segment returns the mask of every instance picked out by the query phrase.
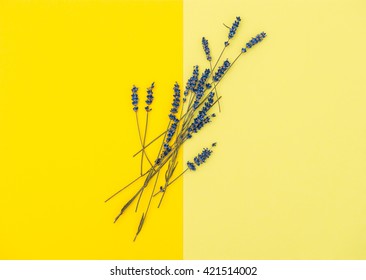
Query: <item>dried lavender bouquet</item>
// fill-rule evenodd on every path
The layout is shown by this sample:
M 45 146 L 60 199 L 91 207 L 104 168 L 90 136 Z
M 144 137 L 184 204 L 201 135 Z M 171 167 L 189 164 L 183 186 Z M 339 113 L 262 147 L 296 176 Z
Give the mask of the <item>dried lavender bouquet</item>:
M 137 127 L 141 148 L 134 156 L 141 154 L 141 161 L 140 176 L 121 189 L 116 192 L 105 201 L 108 201 L 139 180 L 144 178 L 144 181 L 138 190 L 129 198 L 113 221 L 116 222 L 126 210 L 136 201 L 135 211 L 138 210 L 141 199 L 146 189 L 150 187 L 149 198 L 147 204 L 144 209 L 134 238 L 135 241 L 143 227 L 153 199 L 159 199 L 158 207 L 160 207 L 169 187 L 179 178 L 188 171 L 194 171 L 210 157 L 216 144 L 215 142 L 209 148 L 205 148 L 190 161 L 186 162 L 186 168 L 179 174 L 174 174 L 178 163 L 178 154 L 184 143 L 197 134 L 205 126 L 215 118 L 216 114 L 211 112 L 217 104 L 220 112 L 220 97 L 217 91 L 217 87 L 234 64 L 241 56 L 266 37 L 266 33 L 263 32 L 250 39 L 240 51 L 238 55 L 231 61 L 228 59 L 222 61 L 223 54 L 229 46 L 231 41 L 234 37 L 241 21 L 240 17 L 237 16 L 231 27 L 225 26 L 229 29 L 228 38 L 224 43 L 224 47 L 215 62 L 213 63 L 208 41 L 204 36 L 202 39 L 202 44 L 209 66 L 200 73 L 199 66 L 197 65 L 193 67 L 193 73 L 186 83 L 183 94 L 181 94 L 180 85 L 176 82 L 173 88 L 173 100 L 166 131 L 160 134 L 147 144 L 146 141 L 146 136 L 149 118 L 149 114 L 154 97 L 153 92 L 155 85 L 153 82 L 147 90 L 146 99 L 145 103 L 146 119 L 143 133 L 139 120 L 139 89 L 135 86 L 132 87 L 132 104 L 136 117 Z M 160 149 L 154 160 L 151 160 L 149 154 L 149 146 L 156 141 L 161 141 Z M 157 186 L 159 175 L 165 170 L 165 183 L 161 186 Z M 148 171 L 143 171 L 144 160 L 148 161 L 149 167 Z

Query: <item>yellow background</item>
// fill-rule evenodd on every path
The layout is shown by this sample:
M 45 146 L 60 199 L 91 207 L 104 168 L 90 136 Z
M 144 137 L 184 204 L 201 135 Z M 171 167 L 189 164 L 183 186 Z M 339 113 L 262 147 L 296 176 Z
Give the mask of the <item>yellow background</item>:
M 179 259 L 183 257 L 190 259 L 366 259 L 366 144 L 365 49 L 366 6 L 363 1 L 308 1 L 292 0 L 228 1 L 186 0 L 183 9 L 181 1 L 0 1 L 0 259 Z M 162 208 L 157 211 L 155 204 L 137 242 L 132 242 L 141 212 L 135 214 L 131 208 L 115 225 L 112 221 L 133 190 L 120 195 L 106 205 L 103 200 L 139 174 L 139 158 L 132 159 L 132 154 L 139 148 L 134 116 L 130 102 L 130 89 L 134 82 L 142 91 L 154 80 L 157 84 L 150 125 L 151 131 L 163 131 L 166 126 L 166 114 L 170 107 L 173 82 L 191 74 L 192 65 L 205 63 L 200 41 L 203 35 L 209 38 L 214 60 L 223 45 L 228 31 L 221 23 L 230 25 L 238 14 L 243 20 L 237 34 L 224 57 L 232 58 L 252 35 L 266 30 L 269 38 L 241 58 L 220 86 L 222 112 L 212 125 L 206 128 L 185 147 L 185 160 L 190 159 L 204 147 L 217 140 L 218 146 L 212 158 L 195 173 L 188 173 L 184 180 L 184 243 L 182 233 L 182 182 L 171 188 Z
M 182 1 L 11 1 L 0 0 L 0 259 L 180 259 L 182 255 L 182 205 L 181 182 L 170 189 L 162 207 L 157 212 L 155 201 L 137 242 L 132 242 L 142 213 L 135 214 L 132 208 L 114 225 L 113 220 L 131 193 L 121 194 L 106 205 L 103 200 L 139 174 L 139 158 L 132 159 L 132 154 L 140 148 L 130 97 L 133 82 L 140 87 L 143 101 L 145 100 L 145 90 L 151 82 L 156 81 L 155 99 L 150 119 L 151 131 L 158 132 L 163 131 L 167 125 L 174 81 L 182 82 Z M 143 124 L 145 115 L 143 109 L 140 116 Z M 147 139 L 154 137 L 153 133 L 149 133 Z
M 201 37 L 206 35 L 216 59 L 229 31 L 221 23 L 231 25 L 236 16 L 242 16 L 242 21 L 237 34 L 224 58 L 233 58 L 247 40 L 261 31 L 269 33 L 265 41 L 241 58 L 218 88 L 223 97 L 221 104 L 223 111 L 211 126 L 206 128 L 185 147 L 185 160 L 191 159 L 203 147 L 216 140 L 219 144 L 212 158 L 194 174 L 187 174 L 184 179 L 184 258 L 192 259 L 366 259 L 366 87 L 365 83 L 366 47 L 366 2 L 361 0 L 316 1 L 312 0 L 256 0 L 200 1 L 186 0 L 184 8 L 184 74 L 187 78 L 194 64 L 204 65 L 205 61 L 201 45 Z

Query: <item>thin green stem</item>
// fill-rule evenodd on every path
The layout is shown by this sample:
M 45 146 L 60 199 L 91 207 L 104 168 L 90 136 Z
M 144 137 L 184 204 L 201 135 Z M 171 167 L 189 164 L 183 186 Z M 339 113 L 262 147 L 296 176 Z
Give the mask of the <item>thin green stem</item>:
M 143 157 L 145 156 L 147 159 L 151 167 L 153 167 L 153 165 L 150 160 L 146 153 L 142 138 L 139 122 L 138 116 L 137 112 L 135 112 L 136 118 L 136 120 L 138 131 L 140 142 L 140 143 L 142 147 L 141 151 L 143 152 L 141 160 L 140 176 L 141 175 L 143 174 L 142 165 Z
M 216 87 L 214 87 L 216 98 L 217 99 L 218 99 L 218 95 Z M 210 60 L 209 64 L 210 62 L 210 68 L 212 75 L 213 75 L 212 71 L 213 72 L 212 64 Z M 219 113 L 220 112 L 221 114 L 221 109 L 220 102 L 218 102 Z M 214 86 L 215 84 L 215 82 L 213 81 Z
M 188 168 L 186 169 L 180 174 L 175 178 L 168 184 L 167 183 L 166 187 L 161 190 L 160 190 L 153 195 L 155 196 L 162 192 L 165 193 L 166 188 L 170 186 L 171 185 L 182 176 L 183 176 L 186 171 L 188 171 Z
M 137 181 L 148 173 L 150 171 L 147 171 L 147 172 L 142 175 L 141 175 L 129 183 L 121 189 L 116 192 L 104 201 L 107 202 L 118 194 L 122 191 L 124 190 Z
M 167 130 L 163 132 L 156 137 L 145 146 L 145 149 L 148 147 L 157 140 L 164 135 L 167 131 Z M 141 149 L 132 156 L 134 157 L 136 156 L 143 151 L 143 149 Z
M 222 56 L 224 52 L 227 47 L 227 45 L 225 45 L 220 54 L 217 60 L 216 59 L 216 63 L 215 63 L 213 68 L 212 71 L 213 72 L 214 71 Z
M 136 122 L 138 130 L 139 138 L 141 146 L 142 146 L 143 152 L 141 156 L 141 162 L 142 162 L 144 155 L 144 148 L 142 144 L 142 139 L 140 127 L 138 118 L 138 114 L 136 110 L 135 114 L 136 118 Z M 140 170 L 140 175 L 142 175 L 142 164 Z
M 144 189 L 142 189 L 142 191 L 140 193 L 137 203 L 135 208 L 135 212 L 139 211 L 138 210 L 139 205 L 141 200 L 142 194 L 143 196 Z
M 142 190 L 139 196 L 135 210 L 136 213 L 138 210 L 139 205 L 141 200 L 141 198 L 143 194 L 144 190 Z M 164 137 L 158 153 L 157 158 L 159 158 L 164 144 L 166 137 L 166 132 Z M 169 120 L 168 126 L 166 131 L 168 131 L 169 128 L 171 123 L 171 120 Z M 159 172 L 160 174 L 160 169 Z
M 165 159 L 154 168 L 155 166 L 152 167 L 141 176 L 140 176 L 122 188 L 109 197 L 105 202 L 109 201 L 110 199 L 114 197 L 122 191 L 129 187 L 139 179 L 144 176 L 153 171 L 156 172 L 151 176 L 153 177 L 156 173 L 160 171 L 161 169 L 171 157 L 171 152 Z M 172 150 L 178 149 L 180 145 L 184 143 L 184 140 L 183 142 L 178 144 L 176 147 L 172 147 Z
M 144 150 L 146 139 L 148 125 L 149 115 L 149 111 L 147 111 L 146 114 L 146 120 L 144 134 L 143 138 L 142 147 Z M 144 158 L 142 155 L 141 160 L 141 172 L 143 169 L 143 158 Z M 145 150 L 145 154 L 146 156 L 146 152 Z M 152 165 L 151 162 L 150 165 Z
M 142 220 L 141 220 L 137 231 L 135 235 L 134 242 L 141 231 L 147 216 L 151 203 L 156 186 L 158 181 L 159 175 L 160 172 L 158 172 L 156 177 L 153 189 L 151 194 L 150 197 L 147 207 L 145 211 L 145 213 L 143 213 Z

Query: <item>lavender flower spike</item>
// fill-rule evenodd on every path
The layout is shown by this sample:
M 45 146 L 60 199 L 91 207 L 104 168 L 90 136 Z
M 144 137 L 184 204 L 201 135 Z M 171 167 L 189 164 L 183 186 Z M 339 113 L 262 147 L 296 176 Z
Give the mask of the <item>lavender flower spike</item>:
M 214 75 L 212 79 L 214 80 L 212 81 L 218 82 L 228 69 L 231 63 L 227 60 L 225 60 L 222 66 L 219 67 L 217 71 Z
M 171 125 L 170 126 L 170 127 L 167 132 L 166 139 L 166 143 L 169 143 L 173 137 L 176 131 L 178 124 L 179 121 L 176 117 L 175 119 Z
M 180 88 L 178 83 L 176 82 L 173 89 L 174 91 L 174 96 L 173 94 L 174 100 L 173 98 L 172 108 L 170 112 L 173 114 L 176 114 L 178 111 L 180 103 Z
M 236 19 L 233 24 L 231 28 L 230 29 L 228 36 L 228 39 L 232 39 L 234 36 L 237 30 L 237 29 L 239 26 L 241 19 L 240 17 L 236 17 Z
M 136 113 L 138 110 L 138 96 L 137 91 L 138 93 L 138 88 L 134 85 L 132 88 L 132 92 L 131 96 L 132 100 L 133 109 Z
M 225 46 L 228 46 L 229 44 L 229 40 L 233 38 L 239 26 L 241 19 L 240 17 L 236 17 L 236 19 L 232 25 L 232 27 L 230 29 L 228 36 L 228 41 L 225 41 Z
M 202 39 L 202 43 L 204 51 L 206 55 L 207 60 L 210 61 L 211 61 L 210 49 L 208 45 L 208 41 L 204 36 Z
M 148 89 L 147 87 L 147 98 L 145 102 L 146 102 L 147 106 L 146 105 L 145 109 L 147 112 L 151 111 L 150 105 L 152 104 L 154 97 L 153 97 L 154 81 Z
M 188 161 L 187 164 L 188 169 L 195 171 L 197 167 L 204 163 L 209 158 L 213 151 L 211 149 L 205 148 L 204 147 L 203 151 L 194 158 L 193 162 Z M 216 145 L 212 145 L 213 147 Z
M 188 139 L 192 138 L 192 134 L 194 133 L 198 133 L 198 131 L 202 129 L 206 124 L 211 122 L 212 118 L 216 118 L 216 114 L 212 114 L 209 116 L 205 116 L 199 115 L 192 124 L 188 127 L 187 132 L 188 130 L 187 139 Z
M 169 117 L 171 124 L 167 132 L 166 139 L 166 143 L 169 143 L 173 137 L 176 131 L 178 124 L 179 120 L 178 119 L 175 115 L 178 111 L 180 103 L 180 91 L 179 84 L 176 82 L 173 89 L 174 91 L 174 96 L 173 94 L 174 100 L 173 98 L 172 108 L 170 112 Z
M 256 36 L 257 37 L 252 37 L 252 39 L 248 42 L 246 44 L 246 48 L 242 48 L 242 53 L 245 53 L 247 50 L 247 48 L 251 48 L 255 45 L 261 42 L 267 35 L 265 32 L 261 32 L 261 33 Z
M 198 65 L 196 65 L 195 67 L 194 65 L 192 76 L 188 79 L 184 93 L 183 102 L 186 102 L 186 97 L 189 93 L 189 91 L 193 91 L 196 86 L 198 81 L 199 69 Z
M 205 84 L 210 74 L 210 69 L 206 69 L 202 74 L 201 78 L 200 79 L 197 84 L 197 88 L 193 90 L 196 94 L 195 100 L 193 106 L 194 109 L 197 109 L 198 105 L 199 105 L 200 101 L 203 96 L 205 88 Z

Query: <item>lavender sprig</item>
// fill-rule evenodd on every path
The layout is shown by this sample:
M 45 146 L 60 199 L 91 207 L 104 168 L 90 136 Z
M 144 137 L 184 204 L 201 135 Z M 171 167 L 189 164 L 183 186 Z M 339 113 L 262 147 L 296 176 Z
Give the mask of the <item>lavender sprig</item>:
M 241 21 L 241 18 L 238 16 L 232 25 L 231 28 L 227 26 L 224 24 L 227 28 L 229 28 L 228 40 L 224 42 L 224 46 L 213 68 L 212 67 L 212 72 L 214 71 L 222 56 L 226 48 L 230 45 L 229 41 L 233 38 L 238 28 Z
M 208 40 L 203 36 L 202 43 L 206 58 L 209 61 L 210 69 L 205 69 L 199 78 L 199 66 L 194 66 L 192 75 L 188 80 L 184 91 L 182 108 L 180 108 L 181 102 L 181 97 L 179 84 L 175 82 L 172 106 L 169 116 L 169 123 L 165 131 L 145 145 L 145 141 L 148 122 L 148 114 L 151 110 L 151 105 L 153 101 L 153 94 L 154 82 L 147 90 L 146 105 L 145 109 L 147 113 L 144 140 L 142 141 L 141 133 L 139 132 L 142 149 L 135 156 L 140 152 L 146 155 L 145 149 L 153 142 L 163 137 L 159 152 L 155 161 L 147 172 L 143 173 L 141 167 L 141 175 L 129 184 L 111 196 L 107 201 L 128 187 L 141 178 L 145 178 L 144 183 L 142 185 L 132 197 L 122 208 L 115 220 L 115 222 L 138 197 L 136 211 L 144 191 L 149 185 L 152 179 L 155 177 L 155 183 L 151 186 L 152 190 L 147 206 L 141 217 L 134 241 L 140 233 L 145 223 L 148 211 L 150 207 L 153 197 L 162 193 L 158 207 L 160 207 L 162 201 L 165 196 L 167 188 L 183 175 L 188 170 L 195 171 L 200 166 L 208 160 L 212 153 L 212 149 L 217 143 L 212 144 L 212 147 L 203 149 L 201 153 L 194 157 L 192 161 L 188 161 L 185 170 L 177 176 L 174 176 L 175 171 L 178 164 L 178 153 L 185 142 L 191 138 L 193 134 L 197 133 L 217 115 L 211 111 L 214 106 L 221 98 L 217 93 L 217 86 L 242 54 L 246 52 L 265 38 L 266 34 L 263 32 L 252 38 L 241 50 L 238 56 L 233 60 L 225 60 L 218 68 L 216 72 L 214 72 L 221 58 L 224 51 L 237 32 L 241 19 L 237 17 L 229 30 L 228 39 L 219 57 L 216 61 L 214 67 L 212 67 L 212 60 L 211 51 L 208 44 Z M 139 128 L 137 115 L 139 98 L 138 97 L 138 88 L 134 86 L 132 89 L 132 101 L 133 109 L 136 113 L 136 119 Z M 155 193 L 159 176 L 161 170 L 165 170 L 165 183 L 161 186 L 159 191 Z M 181 110 L 179 119 L 177 115 Z M 189 102 L 186 102 L 189 97 Z
M 142 149 L 145 149 L 146 138 L 148 126 L 149 116 L 149 112 L 152 110 L 150 106 L 152 104 L 153 100 L 153 90 L 155 85 L 154 81 L 149 88 L 147 88 L 147 98 L 145 102 L 146 102 L 147 106 L 145 107 L 146 113 L 146 118 L 144 134 L 142 142 Z M 141 169 L 141 176 L 143 173 L 143 169 L 144 153 L 141 158 L 141 166 L 140 171 Z M 145 151 L 145 155 L 149 162 L 151 167 L 153 166 L 147 155 Z

